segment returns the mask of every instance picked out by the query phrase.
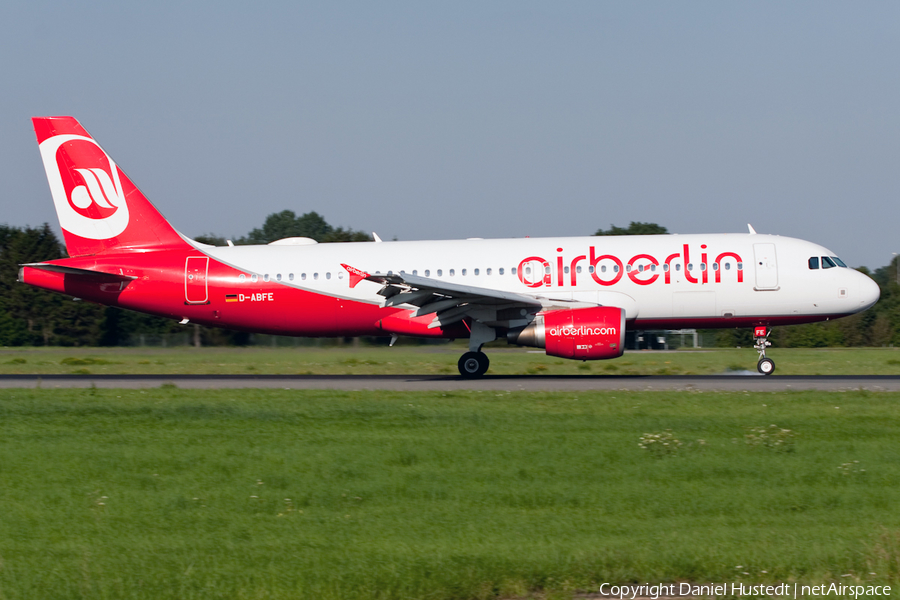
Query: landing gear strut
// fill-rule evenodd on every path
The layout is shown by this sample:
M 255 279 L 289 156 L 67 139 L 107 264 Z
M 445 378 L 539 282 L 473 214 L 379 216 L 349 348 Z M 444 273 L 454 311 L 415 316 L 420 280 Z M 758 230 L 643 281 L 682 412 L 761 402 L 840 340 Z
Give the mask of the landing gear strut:
M 757 366 L 758 371 L 762 374 L 767 376 L 772 374 L 775 369 L 775 364 L 773 360 L 766 357 L 766 348 L 771 346 L 771 342 L 767 339 L 770 333 L 765 326 L 755 327 L 754 334 L 755 343 L 754 347 L 758 352 L 760 357 Z

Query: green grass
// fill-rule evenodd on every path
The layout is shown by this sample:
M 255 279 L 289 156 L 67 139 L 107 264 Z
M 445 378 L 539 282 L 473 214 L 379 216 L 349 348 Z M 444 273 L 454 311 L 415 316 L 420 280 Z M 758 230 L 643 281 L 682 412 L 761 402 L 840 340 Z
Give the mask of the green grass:
M 879 582 L 900 585 L 900 453 L 897 441 L 899 393 L 457 393 L 330 392 L 263 390 L 193 391 L 170 388 L 150 390 L 0 390 L 0 598 L 248 598 L 383 599 L 508 598 L 549 591 L 566 597 L 575 590 L 594 590 L 602 582 Z M 682 443 L 674 452 L 655 453 L 638 446 L 643 434 L 667 432 Z M 790 430 L 791 444 L 765 445 L 753 429 L 773 425 Z
M 122 373 L 145 374 L 413 374 L 457 375 L 457 359 L 467 348 L 458 342 L 448 345 L 349 348 L 179 348 L 159 349 L 137 348 L 32 348 L 0 350 L 0 374 L 115 374 Z M 665 375 L 716 374 L 744 370 L 755 371 L 758 356 L 753 349 L 712 349 L 696 351 L 684 350 L 668 352 L 629 352 L 615 360 L 583 362 L 548 357 L 541 350 L 513 348 L 503 344 L 485 349 L 491 360 L 489 374 L 594 375 Z M 900 375 L 900 348 L 779 349 L 775 348 L 768 353 L 777 363 L 776 375 L 853 374 L 860 375 L 883 374 Z

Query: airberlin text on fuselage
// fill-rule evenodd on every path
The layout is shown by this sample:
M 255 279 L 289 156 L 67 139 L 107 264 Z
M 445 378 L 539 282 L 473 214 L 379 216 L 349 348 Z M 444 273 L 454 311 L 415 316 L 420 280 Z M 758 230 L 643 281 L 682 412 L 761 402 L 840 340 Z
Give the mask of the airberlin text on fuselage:
M 588 254 L 576 256 L 567 264 L 561 247 L 557 249 L 555 282 L 548 259 L 538 256 L 529 256 L 518 264 L 517 275 L 522 283 L 531 288 L 558 286 L 577 285 L 579 275 L 583 277 L 589 275 L 599 285 L 612 286 L 618 283 L 625 274 L 636 285 L 650 285 L 661 278 L 665 285 L 672 283 L 672 273 L 677 269 L 689 284 L 706 284 L 710 282 L 710 269 L 715 283 L 721 283 L 723 270 L 730 270 L 732 260 L 735 264 L 737 283 L 743 283 L 743 260 L 737 252 L 725 251 L 714 255 L 714 259 L 710 262 L 706 244 L 700 245 L 699 264 L 692 263 L 689 245 L 684 243 L 682 251 L 669 254 L 662 262 L 652 255 L 643 253 L 633 256 L 626 262 L 612 254 L 597 255 L 595 247 L 590 246 Z M 525 270 L 525 265 L 532 262 L 541 264 L 533 275 Z M 580 272 L 582 261 L 588 264 L 587 274 Z M 604 267 L 608 262 L 612 268 L 608 270 Z

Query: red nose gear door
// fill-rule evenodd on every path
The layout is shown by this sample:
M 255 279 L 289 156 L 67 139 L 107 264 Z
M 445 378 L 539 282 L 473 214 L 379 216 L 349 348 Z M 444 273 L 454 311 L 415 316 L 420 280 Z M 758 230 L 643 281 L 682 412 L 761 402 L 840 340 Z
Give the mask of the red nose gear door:
M 203 304 L 208 302 L 208 289 L 207 278 L 209 257 L 204 256 L 202 257 L 187 257 L 185 267 L 185 304 Z

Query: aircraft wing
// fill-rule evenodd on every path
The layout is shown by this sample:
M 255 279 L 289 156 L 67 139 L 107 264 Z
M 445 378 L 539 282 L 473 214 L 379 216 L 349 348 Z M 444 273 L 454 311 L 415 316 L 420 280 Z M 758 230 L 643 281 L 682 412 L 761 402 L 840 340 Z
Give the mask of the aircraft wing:
M 414 318 L 435 313 L 435 318 L 428 327 L 432 328 L 450 325 L 469 317 L 487 324 L 502 324 L 509 327 L 512 323 L 523 325 L 529 321 L 534 313 L 558 303 L 527 295 L 473 286 L 458 284 L 405 273 L 367 273 L 342 264 L 350 273 L 352 287 L 362 280 L 381 283 L 382 287 L 377 293 L 385 298 L 383 307 L 406 305 L 418 308 L 410 316 Z

